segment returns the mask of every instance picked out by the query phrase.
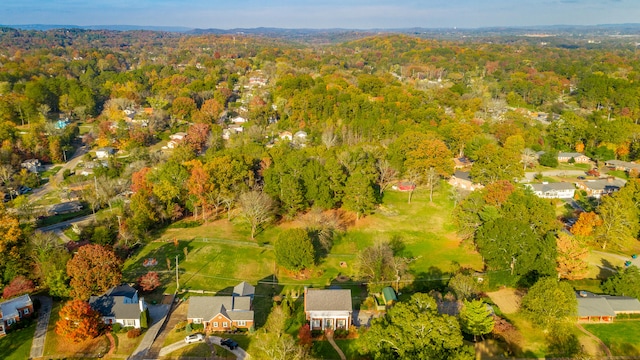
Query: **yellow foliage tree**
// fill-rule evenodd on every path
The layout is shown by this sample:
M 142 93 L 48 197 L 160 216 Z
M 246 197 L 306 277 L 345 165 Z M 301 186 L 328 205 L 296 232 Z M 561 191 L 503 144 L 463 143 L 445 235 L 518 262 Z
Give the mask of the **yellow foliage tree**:
M 588 265 L 586 259 L 589 254 L 589 249 L 578 241 L 577 238 L 566 233 L 559 233 L 557 240 L 557 270 L 560 277 L 564 279 L 573 280 L 578 280 L 583 278 L 587 275 Z
M 593 232 L 595 227 L 602 225 L 602 220 L 599 215 L 594 212 L 584 212 L 580 214 L 580 215 L 576 223 L 572 226 L 570 230 L 572 234 L 579 236 L 591 236 Z

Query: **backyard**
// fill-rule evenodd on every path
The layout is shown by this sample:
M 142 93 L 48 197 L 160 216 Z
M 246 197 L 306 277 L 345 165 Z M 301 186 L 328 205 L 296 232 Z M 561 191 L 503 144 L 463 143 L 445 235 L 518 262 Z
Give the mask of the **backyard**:
M 602 340 L 611 351 L 614 356 L 640 356 L 640 344 L 639 340 L 640 328 L 640 321 L 636 320 L 617 320 L 611 324 L 587 324 L 583 325 L 584 328 Z

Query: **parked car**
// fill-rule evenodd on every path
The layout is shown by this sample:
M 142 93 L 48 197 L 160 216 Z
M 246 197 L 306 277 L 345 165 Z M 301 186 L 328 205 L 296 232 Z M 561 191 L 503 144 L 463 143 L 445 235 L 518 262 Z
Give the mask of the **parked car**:
M 186 336 L 185 338 L 185 342 L 187 343 L 191 343 L 204 341 L 204 336 L 205 335 L 197 333 L 199 334 L 194 334 Z
M 220 343 L 222 345 L 229 347 L 230 350 L 233 350 L 237 348 L 238 347 L 238 343 L 232 339 L 222 339 Z
M 578 176 L 577 179 L 581 180 L 585 180 L 587 178 L 584 176 Z

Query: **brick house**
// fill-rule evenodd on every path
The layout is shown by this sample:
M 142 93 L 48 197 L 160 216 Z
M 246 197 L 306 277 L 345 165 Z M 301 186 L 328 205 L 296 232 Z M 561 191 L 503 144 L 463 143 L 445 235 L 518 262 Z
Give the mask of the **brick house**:
M 351 294 L 351 290 L 347 289 L 311 289 L 305 288 L 304 297 L 304 307 L 306 318 L 310 323 L 311 330 L 340 329 L 348 329 L 352 322 L 352 314 L 353 310 Z
M 31 317 L 34 312 L 33 302 L 28 294 L 26 294 L 0 303 L 0 336 L 5 335 L 10 328 L 24 318 Z
M 209 333 L 214 332 L 219 332 L 242 328 L 248 329 L 254 326 L 253 298 L 255 293 L 255 287 L 245 282 L 242 282 L 234 287 L 233 292 L 231 296 L 194 296 L 189 299 L 189 306 L 187 316 L 187 322 L 195 324 L 203 324 L 205 332 Z

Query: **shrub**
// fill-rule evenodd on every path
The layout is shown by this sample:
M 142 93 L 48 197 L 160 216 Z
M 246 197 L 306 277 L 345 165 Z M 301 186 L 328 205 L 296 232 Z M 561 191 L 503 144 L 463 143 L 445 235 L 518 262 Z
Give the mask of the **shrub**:
M 192 330 L 196 332 L 202 332 L 203 329 L 204 331 L 204 324 L 191 324 Z
M 143 292 L 150 292 L 154 290 L 161 285 L 158 273 L 154 271 L 151 271 L 146 274 L 141 276 L 138 280 L 138 283 Z
M 140 324 L 141 328 L 148 328 L 148 324 L 149 314 L 148 308 L 140 314 Z
M 187 321 L 179 321 L 175 326 L 175 330 L 178 332 L 182 331 L 186 328 L 187 324 Z
M 349 333 L 350 332 L 346 329 L 336 329 L 334 333 L 334 337 L 337 339 L 343 339 L 347 337 Z
M 134 329 L 136 328 L 129 330 L 127 333 L 127 337 L 132 339 L 135 338 L 136 338 L 141 335 L 141 329 Z
M 117 333 L 121 331 L 122 329 L 122 325 L 119 323 L 113 323 L 111 327 L 112 332 Z

